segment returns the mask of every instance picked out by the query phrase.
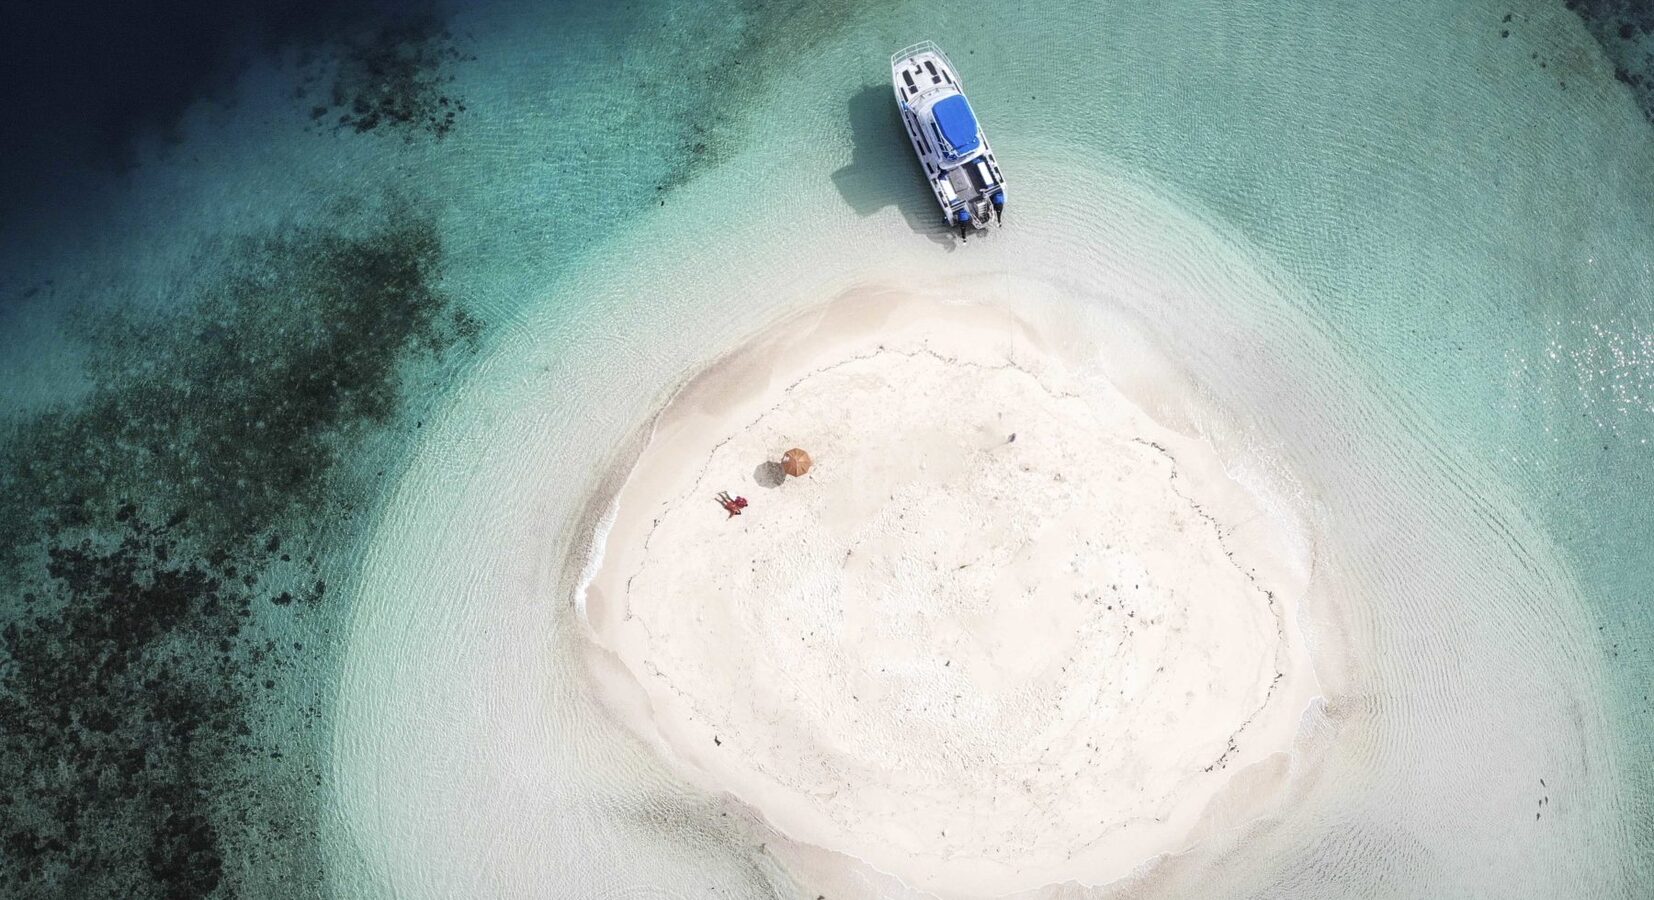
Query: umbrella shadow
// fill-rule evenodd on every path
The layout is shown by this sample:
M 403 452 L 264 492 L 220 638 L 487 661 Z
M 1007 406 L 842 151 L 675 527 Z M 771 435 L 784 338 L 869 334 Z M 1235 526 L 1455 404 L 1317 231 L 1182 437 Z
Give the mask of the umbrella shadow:
M 785 478 L 785 472 L 781 463 L 773 460 L 769 460 L 759 465 L 753 473 L 753 480 L 760 486 L 766 488 L 775 488 L 781 485 Z
M 889 86 L 866 85 L 851 96 L 848 103 L 848 120 L 851 128 L 852 154 L 850 162 L 832 173 L 832 181 L 848 205 L 860 216 L 866 217 L 892 205 L 896 206 L 912 230 L 952 249 L 956 246 L 951 231 L 942 220 L 919 167 Z

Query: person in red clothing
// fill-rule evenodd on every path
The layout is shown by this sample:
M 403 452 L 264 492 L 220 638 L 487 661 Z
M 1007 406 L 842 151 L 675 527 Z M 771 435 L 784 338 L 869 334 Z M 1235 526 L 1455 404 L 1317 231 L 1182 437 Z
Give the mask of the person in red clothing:
M 749 503 L 745 497 L 732 497 L 725 491 L 719 493 L 716 498 L 720 504 L 727 512 L 729 517 L 740 515 L 742 511 Z

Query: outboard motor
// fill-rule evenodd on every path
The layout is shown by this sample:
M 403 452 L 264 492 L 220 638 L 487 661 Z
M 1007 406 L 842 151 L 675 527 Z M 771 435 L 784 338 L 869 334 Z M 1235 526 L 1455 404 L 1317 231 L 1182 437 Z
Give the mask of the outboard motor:
M 971 214 L 968 208 L 961 208 L 957 215 L 957 220 L 959 225 L 962 241 L 968 241 L 968 234 L 971 227 Z
M 996 223 L 1003 225 L 1002 220 L 1003 210 L 1005 203 L 1004 191 L 996 191 L 992 196 L 992 201 Z

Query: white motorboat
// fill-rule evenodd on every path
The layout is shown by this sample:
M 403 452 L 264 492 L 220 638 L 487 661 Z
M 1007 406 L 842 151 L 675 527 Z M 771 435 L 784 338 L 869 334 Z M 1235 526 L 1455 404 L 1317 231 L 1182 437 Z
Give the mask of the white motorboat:
M 894 53 L 891 60 L 894 93 L 912 145 L 924 169 L 925 175 L 950 227 L 957 226 L 963 239 L 973 230 L 986 227 L 989 215 L 1001 223 L 1005 201 L 1004 180 L 994 155 L 966 96 L 958 72 L 935 42 L 925 41 Z

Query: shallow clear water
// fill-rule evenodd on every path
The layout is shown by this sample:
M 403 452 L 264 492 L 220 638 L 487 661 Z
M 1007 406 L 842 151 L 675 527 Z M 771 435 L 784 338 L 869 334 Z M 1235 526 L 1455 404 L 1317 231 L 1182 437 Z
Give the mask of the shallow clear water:
M 353 98 L 385 99 L 361 61 L 389 52 L 371 41 L 290 48 L 243 73 L 228 104 L 202 101 L 125 173 L 78 172 L 53 206 L 5 222 L 0 351 L 7 423 L 0 515 L 8 526 L 4 695 L 10 865 L 34 894 L 143 894 L 157 883 L 255 895 L 791 896 L 809 891 L 760 825 L 684 783 L 602 712 L 572 609 L 598 481 L 675 381 L 739 336 L 860 281 L 961 274 L 1059 296 L 1143 330 L 1226 412 L 1204 427 L 1258 472 L 1294 478 L 1317 512 L 1326 610 L 1343 610 L 1349 670 L 1310 729 L 1325 772 L 1278 821 L 1190 854 L 1153 888 L 1169 896 L 1633 896 L 1654 879 L 1654 606 L 1654 490 L 1654 142 L 1643 99 L 1593 38 L 1619 29 L 1556 4 L 1391 3 L 1353 11 L 1256 3 L 1111 4 L 1039 1 L 971 11 L 911 1 L 829 12 L 769 4 L 483 5 L 445 13 L 437 28 L 396 36 L 395 107 L 420 113 L 359 131 Z M 957 249 L 936 226 L 889 108 L 884 69 L 888 50 L 929 36 L 960 65 L 1014 190 L 1006 228 Z

